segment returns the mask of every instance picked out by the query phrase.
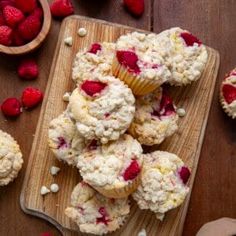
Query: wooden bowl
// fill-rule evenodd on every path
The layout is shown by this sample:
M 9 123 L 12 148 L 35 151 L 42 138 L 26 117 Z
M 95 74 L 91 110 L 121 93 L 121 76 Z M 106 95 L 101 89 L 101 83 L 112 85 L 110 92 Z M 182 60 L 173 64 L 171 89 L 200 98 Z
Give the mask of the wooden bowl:
M 42 43 L 45 39 L 49 32 L 51 24 L 51 14 L 50 9 L 48 3 L 48 1 L 44 0 L 38 0 L 41 5 L 43 12 L 43 22 L 41 30 L 37 36 L 30 42 L 24 45 L 20 46 L 8 46 L 0 45 L 0 52 L 3 53 L 11 55 L 19 55 L 28 53 L 38 48 Z

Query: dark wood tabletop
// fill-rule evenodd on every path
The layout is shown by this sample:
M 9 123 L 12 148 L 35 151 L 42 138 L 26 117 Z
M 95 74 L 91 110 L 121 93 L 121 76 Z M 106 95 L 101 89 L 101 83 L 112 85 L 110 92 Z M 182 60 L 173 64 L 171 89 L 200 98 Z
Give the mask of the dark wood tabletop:
M 196 35 L 206 44 L 218 50 L 221 57 L 221 64 L 209 117 L 197 173 L 186 220 L 183 235 L 188 236 L 195 235 L 198 230 L 204 223 L 224 216 L 236 218 L 236 199 L 235 195 L 236 187 L 236 123 L 223 113 L 218 101 L 219 86 L 224 74 L 236 66 L 236 0 L 145 0 L 145 13 L 141 18 L 137 19 L 129 15 L 123 8 L 120 0 L 73 0 L 77 14 L 105 20 L 156 32 L 175 26 L 179 26 L 192 32 Z M 29 215 L 24 214 L 19 205 L 19 198 L 26 167 L 40 111 L 40 106 L 32 111 L 25 112 L 16 120 L 7 120 L 0 114 L 0 128 L 12 134 L 20 144 L 24 157 L 24 166 L 17 179 L 12 183 L 5 187 L 0 188 L 0 235 L 9 236 L 36 236 L 43 232 L 49 232 L 55 235 L 60 235 L 59 231 L 45 221 Z M 35 86 L 45 91 L 55 48 L 60 27 L 60 21 L 53 20 L 50 33 L 42 47 L 36 52 L 31 55 L 38 60 L 40 68 L 40 75 L 37 80 L 28 82 L 20 80 L 16 73 L 16 66 L 19 58 L 0 55 L 0 103 L 9 96 L 19 97 L 23 89 L 30 85 Z

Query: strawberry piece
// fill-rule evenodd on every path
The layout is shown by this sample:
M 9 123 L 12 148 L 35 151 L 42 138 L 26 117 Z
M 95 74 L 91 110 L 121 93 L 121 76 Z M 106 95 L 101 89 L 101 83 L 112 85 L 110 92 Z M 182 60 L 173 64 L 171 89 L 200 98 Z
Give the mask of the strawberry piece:
M 33 39 L 37 36 L 41 29 L 41 21 L 39 17 L 37 17 L 37 15 L 32 14 L 25 18 L 25 20 L 20 23 L 18 27 L 18 30 L 22 38 L 27 41 L 31 41 Z
M 11 117 L 15 117 L 19 116 L 22 111 L 22 107 L 20 101 L 16 98 L 9 98 L 7 99 L 2 103 L 1 108 L 2 111 L 5 116 Z
M 144 4 L 144 0 L 123 0 L 123 3 L 127 10 L 133 15 L 138 17 L 142 15 L 144 11 L 145 6 Z
M 4 7 L 9 6 L 15 6 L 15 1 L 13 0 L 0 0 L 0 9 L 2 9 L 3 11 Z
M 37 1 L 35 0 L 15 0 L 15 3 L 18 8 L 23 12 L 28 14 L 32 12 L 33 12 L 33 11 L 37 6 Z
M 190 33 L 186 32 L 182 32 L 180 35 L 184 40 L 187 46 L 192 46 L 196 43 L 197 43 L 199 47 L 202 43 L 199 39 Z
M 187 167 L 183 166 L 179 171 L 179 175 L 183 183 L 186 184 L 190 176 L 190 171 Z
M 12 43 L 12 33 L 13 33 L 11 28 L 7 26 L 3 25 L 5 26 L 0 26 L 0 44 L 2 44 L 6 46 L 10 46 Z
M 50 4 L 50 8 L 52 16 L 58 18 L 63 18 L 74 13 L 74 8 L 71 1 L 69 0 L 55 0 Z
M 98 43 L 93 43 L 91 46 L 90 50 L 88 52 L 93 54 L 97 54 L 98 51 L 101 51 L 102 48 L 100 44 Z
M 92 81 L 86 80 L 81 86 L 81 88 L 87 95 L 92 96 L 93 96 L 101 92 L 107 85 L 107 84 L 97 81 Z
M 126 170 L 125 171 L 123 175 L 124 180 L 127 181 L 135 179 L 138 175 L 140 173 L 141 169 L 137 161 L 138 160 L 133 160 Z
M 224 84 L 226 85 L 223 85 L 222 91 L 224 98 L 228 104 L 229 104 L 236 100 L 236 87 L 232 85 L 228 84 Z
M 108 225 L 108 223 L 110 220 L 108 219 L 108 215 L 106 209 L 104 207 L 100 207 L 98 211 L 101 215 L 101 217 L 97 218 L 96 221 L 97 224 L 102 223 L 106 225 Z
M 32 59 L 25 59 L 20 62 L 20 63 L 17 70 L 19 77 L 27 80 L 31 80 L 37 78 L 38 74 L 39 74 L 38 67 L 37 63 Z
M 25 44 L 25 42 L 17 30 L 16 30 L 14 31 L 13 32 L 13 36 L 12 37 L 13 43 L 11 43 L 15 46 L 21 46 Z
M 25 108 L 32 108 L 38 105 L 43 99 L 43 94 L 39 89 L 31 87 L 27 87 L 23 92 L 21 97 L 22 103 Z
M 21 11 L 18 9 L 12 6 L 6 6 L 3 10 L 3 15 L 5 19 L 7 25 L 13 28 L 17 25 L 24 19 L 24 15 L 23 15 L 22 11 Z
M 126 67 L 131 72 L 133 72 L 137 74 L 140 73 L 140 69 L 138 65 L 137 64 L 138 60 L 138 56 L 134 52 L 130 51 L 117 51 L 116 55 L 118 60 L 120 64 Z

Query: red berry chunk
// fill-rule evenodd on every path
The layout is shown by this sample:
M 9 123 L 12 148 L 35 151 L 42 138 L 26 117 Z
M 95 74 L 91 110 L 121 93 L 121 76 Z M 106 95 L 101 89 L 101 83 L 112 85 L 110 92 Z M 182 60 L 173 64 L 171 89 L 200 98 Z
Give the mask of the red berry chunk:
M 194 44 L 195 43 L 196 43 L 200 46 L 202 43 L 199 39 L 190 33 L 186 32 L 182 32 L 180 35 L 184 40 L 187 46 L 193 46 Z
M 129 51 L 117 51 L 116 55 L 118 60 L 120 64 L 126 67 L 131 72 L 133 72 L 137 74 L 140 73 L 140 69 L 138 65 L 137 66 L 138 58 L 138 57 L 135 52 Z
M 3 10 L 3 15 L 5 19 L 6 24 L 11 27 L 13 28 L 14 27 L 18 24 L 24 19 L 24 15 L 23 15 L 22 11 L 21 11 L 18 9 L 12 6 L 6 6 Z
M 29 87 L 25 89 L 22 94 L 22 103 L 25 108 L 32 108 L 38 105 L 43 99 L 43 94 L 39 89 L 31 87 Z
M 102 47 L 101 46 L 99 43 L 94 43 L 93 45 L 92 43 L 90 50 L 88 52 L 95 54 L 97 54 L 98 51 L 101 51 Z
M 107 85 L 107 84 L 97 81 L 92 81 L 86 80 L 81 86 L 81 88 L 87 95 L 92 96 L 93 96 L 100 93 Z
M 140 173 L 141 169 L 137 161 L 138 160 L 133 160 L 126 170 L 125 171 L 123 175 L 124 180 L 127 181 L 135 179 L 138 175 Z
M 222 91 L 224 98 L 228 104 L 229 104 L 236 100 L 236 86 L 230 85 L 231 84 L 227 84 L 223 85 Z
M 37 6 L 37 1 L 35 0 L 15 0 L 15 3 L 18 8 L 23 12 L 25 13 L 29 13 L 33 12 L 33 11 Z
M 101 215 L 101 217 L 97 218 L 96 221 L 97 224 L 102 223 L 106 225 L 108 225 L 108 223 L 110 220 L 108 219 L 108 215 L 106 209 L 104 207 L 100 207 L 98 211 Z
M 67 142 L 66 141 L 63 137 L 58 137 L 58 144 L 57 148 L 59 149 L 63 148 L 67 148 L 68 146 Z
M 5 20 L 1 11 L 0 12 L 0 26 L 7 24 L 5 22 Z
M 2 111 L 5 116 L 14 117 L 15 117 L 19 116 L 22 111 L 22 109 L 20 101 L 16 98 L 9 98 L 7 99 L 2 103 L 1 108 Z
M 187 167 L 183 166 L 180 170 L 179 173 L 180 177 L 184 184 L 186 184 L 190 176 L 190 171 Z
M 0 44 L 2 44 L 6 46 L 10 46 L 12 42 L 12 40 L 13 32 L 11 28 L 7 26 L 0 26 Z
M 141 16 L 143 14 L 145 5 L 144 4 L 144 0 L 123 0 L 124 5 L 131 14 L 135 16 Z
M 38 71 L 38 66 L 34 59 L 25 59 L 20 62 L 20 63 L 17 70 L 19 77 L 20 77 L 27 80 L 31 80 L 37 78 L 39 72 Z
M 12 42 L 13 40 L 13 45 L 17 46 L 21 46 L 25 44 L 25 42 L 17 30 L 15 30 L 14 32 L 13 30 Z
M 71 1 L 69 0 L 55 0 L 51 3 L 50 8 L 52 16 L 59 18 L 61 18 L 65 17 L 74 13 L 74 8 Z

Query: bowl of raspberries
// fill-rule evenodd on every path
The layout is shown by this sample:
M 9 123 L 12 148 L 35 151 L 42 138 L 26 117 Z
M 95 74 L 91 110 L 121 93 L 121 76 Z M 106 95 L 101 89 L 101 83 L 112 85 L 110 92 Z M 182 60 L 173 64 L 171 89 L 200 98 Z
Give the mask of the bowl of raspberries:
M 49 6 L 47 1 L 43 0 L 0 0 L 0 52 L 7 54 L 16 55 L 25 54 L 34 50 L 39 47 L 46 37 L 49 31 L 51 24 L 51 15 Z

